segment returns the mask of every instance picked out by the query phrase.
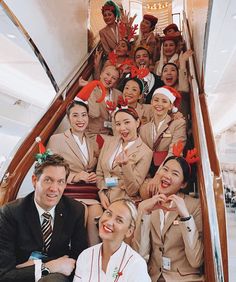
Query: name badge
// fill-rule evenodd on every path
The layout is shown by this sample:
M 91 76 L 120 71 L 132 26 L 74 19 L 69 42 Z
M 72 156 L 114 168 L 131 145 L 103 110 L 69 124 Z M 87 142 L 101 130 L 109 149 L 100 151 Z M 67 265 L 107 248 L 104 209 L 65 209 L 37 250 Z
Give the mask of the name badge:
M 170 258 L 166 257 L 162 257 L 162 265 L 163 269 L 170 270 L 171 268 L 171 262 Z
M 104 121 L 104 127 L 107 128 L 111 128 L 112 130 L 112 122 L 108 121 Z
M 34 260 L 41 259 L 42 260 L 47 258 L 47 255 L 41 252 L 37 251 L 33 251 L 30 256 L 29 258 L 30 260 Z
M 172 137 L 171 133 L 164 133 L 163 136 L 163 138 L 168 138 Z
M 105 182 L 107 187 L 114 187 L 118 186 L 118 178 L 116 177 L 107 177 L 106 179 L 105 177 Z

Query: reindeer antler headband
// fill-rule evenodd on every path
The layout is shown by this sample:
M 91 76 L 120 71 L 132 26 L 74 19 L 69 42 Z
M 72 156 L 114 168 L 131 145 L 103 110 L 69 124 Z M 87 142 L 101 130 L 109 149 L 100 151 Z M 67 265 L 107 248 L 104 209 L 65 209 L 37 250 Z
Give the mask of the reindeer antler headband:
M 190 165 L 199 161 L 200 159 L 198 155 L 197 157 L 197 149 L 195 148 L 191 149 L 193 150 L 188 150 L 185 158 L 183 157 L 188 164 L 189 164 L 190 170 L 191 172 L 191 167 Z M 175 144 L 174 144 L 173 148 L 173 152 L 174 156 L 179 157 L 181 157 L 181 154 L 184 148 L 184 146 L 182 140 L 180 140 Z

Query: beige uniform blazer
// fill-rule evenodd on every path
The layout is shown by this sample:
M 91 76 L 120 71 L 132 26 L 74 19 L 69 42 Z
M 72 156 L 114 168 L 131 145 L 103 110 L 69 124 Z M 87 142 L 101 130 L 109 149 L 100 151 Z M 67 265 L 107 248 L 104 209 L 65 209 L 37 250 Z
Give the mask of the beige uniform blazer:
M 69 129 L 63 133 L 57 134 L 51 136 L 47 145 L 47 148 L 49 148 L 55 153 L 59 154 L 64 157 L 65 160 L 69 163 L 70 169 L 70 173 L 67 182 L 69 183 L 73 183 L 73 177 L 78 173 L 82 171 L 90 172 L 94 170 L 97 163 L 96 150 L 97 146 L 85 135 L 89 156 L 88 164 L 86 164 L 82 155 L 81 151 L 74 138 L 72 134 L 70 129 Z
M 107 54 L 114 50 L 118 42 L 115 34 L 112 29 L 108 26 L 105 27 L 99 31 L 100 38 L 103 48 L 104 52 Z
M 139 214 L 133 241 L 133 248 L 146 258 L 149 256 L 148 261 L 148 268 L 149 274 L 153 282 L 157 282 L 161 274 L 162 274 L 166 282 L 183 281 L 187 282 L 196 281 L 203 281 L 199 268 L 203 262 L 202 222 L 200 203 L 199 199 L 195 199 L 187 195 L 180 193 L 179 194 L 184 200 L 188 210 L 192 217 L 190 220 L 183 222 L 179 221 L 177 212 L 173 211 L 169 212 L 161 233 L 160 224 L 160 219 L 159 210 L 155 210 L 149 215 L 144 215 Z M 162 263 L 163 257 L 170 258 L 170 270 L 164 269 Z
M 96 174 L 97 174 L 97 185 L 99 189 L 104 189 L 108 192 L 107 197 L 108 195 L 110 201 L 123 197 L 129 197 L 134 198 L 138 196 L 138 192 L 141 185 L 144 181 L 149 169 L 152 157 L 152 152 L 144 143 L 139 137 L 132 146 L 127 149 L 127 154 L 130 161 L 125 165 L 120 166 L 114 162 L 112 168 L 110 168 L 109 161 L 114 152 L 118 149 L 121 143 L 121 139 L 118 137 L 107 137 L 100 154 L 98 162 Z M 118 186 L 113 188 L 108 189 L 105 183 L 105 177 L 118 177 Z
M 175 120 L 173 120 L 171 124 L 168 126 L 169 121 L 170 122 L 171 118 L 168 114 L 160 128 L 157 132 L 157 136 L 155 136 L 155 140 L 154 141 L 153 127 L 154 121 L 148 123 L 140 127 L 140 135 L 145 144 L 149 146 L 149 148 L 153 150 L 153 147 L 154 143 L 163 131 L 166 130 L 160 143 L 158 147 L 158 151 L 168 151 L 168 156 L 174 155 L 172 153 L 172 151 L 173 145 L 179 141 L 180 140 L 182 140 L 184 145 L 185 145 L 187 137 L 186 132 L 186 123 L 184 119 L 182 118 Z
M 88 131 L 90 135 L 99 134 L 109 134 L 112 132 L 111 128 L 104 127 L 104 122 L 107 121 L 112 121 L 109 113 L 106 108 L 106 102 L 104 101 L 100 103 L 95 102 L 101 95 L 99 88 L 95 88 L 90 97 L 88 100 L 89 112 L 89 120 Z M 118 98 L 118 96 L 123 94 L 118 90 L 113 88 L 112 91 L 111 97 L 112 101 L 117 102 Z
M 143 125 L 151 121 L 153 117 L 153 109 L 151 105 L 149 104 L 142 104 L 138 103 L 136 108 L 135 109 L 138 115 L 140 120 Z

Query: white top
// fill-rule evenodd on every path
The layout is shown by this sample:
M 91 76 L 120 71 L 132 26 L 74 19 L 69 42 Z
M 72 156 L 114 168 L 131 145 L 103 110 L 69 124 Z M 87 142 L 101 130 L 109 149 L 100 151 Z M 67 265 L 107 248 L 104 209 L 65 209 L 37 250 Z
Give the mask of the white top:
M 80 141 L 79 137 L 77 135 L 73 134 L 73 136 L 76 142 L 79 147 L 81 154 L 82 157 L 86 165 L 88 164 L 89 160 L 89 155 L 86 141 L 84 137 L 83 136 L 82 143 Z
M 151 282 L 150 278 L 147 271 L 147 266 L 145 260 L 126 243 L 122 242 L 120 247 L 111 257 L 108 263 L 106 273 L 104 273 L 101 267 L 102 263 L 102 259 L 101 252 L 102 243 L 98 244 L 87 249 L 82 252 L 79 256 L 77 260 L 75 274 L 73 282 L 90 282 L 111 282 L 115 281 L 122 282 Z

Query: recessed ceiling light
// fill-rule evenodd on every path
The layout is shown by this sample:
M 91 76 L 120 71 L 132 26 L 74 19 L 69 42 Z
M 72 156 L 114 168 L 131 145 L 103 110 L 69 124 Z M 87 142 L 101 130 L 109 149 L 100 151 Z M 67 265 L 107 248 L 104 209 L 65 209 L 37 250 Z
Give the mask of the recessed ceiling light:
M 236 20 L 236 14 L 235 14 L 231 16 L 233 17 L 232 18 Z
M 12 34 L 7 34 L 7 38 L 8 37 L 12 39 L 16 38 L 16 36 Z
M 220 72 L 216 69 L 217 70 L 213 70 L 213 73 L 217 73 Z
M 223 49 L 219 52 L 224 53 L 228 53 L 228 50 L 227 49 Z

